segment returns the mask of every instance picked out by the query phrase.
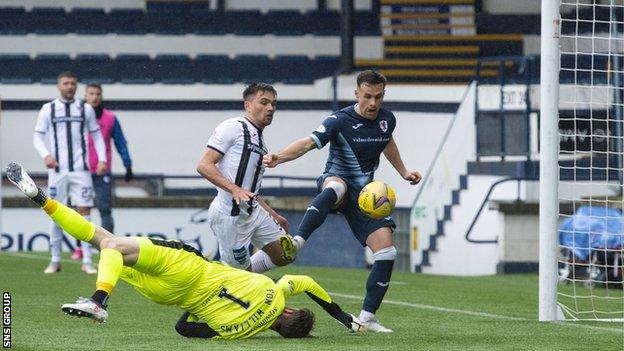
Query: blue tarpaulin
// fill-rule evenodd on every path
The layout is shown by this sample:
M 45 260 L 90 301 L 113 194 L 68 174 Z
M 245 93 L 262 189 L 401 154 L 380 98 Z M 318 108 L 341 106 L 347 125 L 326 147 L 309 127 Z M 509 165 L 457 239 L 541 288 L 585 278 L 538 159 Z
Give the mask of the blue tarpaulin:
M 566 219 L 559 227 L 559 241 L 561 245 L 567 248 L 578 258 L 582 260 L 588 260 L 591 249 L 620 249 L 624 244 L 624 220 L 620 209 L 602 207 L 584 206 L 577 209 L 576 213 L 571 217 Z

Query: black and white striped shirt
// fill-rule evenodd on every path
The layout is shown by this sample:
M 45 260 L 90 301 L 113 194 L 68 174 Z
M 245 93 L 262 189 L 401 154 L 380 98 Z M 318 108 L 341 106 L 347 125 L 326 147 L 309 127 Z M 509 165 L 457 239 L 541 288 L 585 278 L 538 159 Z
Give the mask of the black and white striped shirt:
M 55 172 L 89 171 L 88 133 L 92 135 L 99 160 L 105 162 L 106 158 L 105 146 L 93 108 L 81 100 L 77 99 L 67 102 L 60 99 L 56 99 L 48 103 L 44 104 L 39 113 L 34 134 L 34 146 L 42 158 L 51 155 L 55 158 L 58 164 Z M 45 144 L 44 138 L 47 134 L 49 141 L 49 149 Z

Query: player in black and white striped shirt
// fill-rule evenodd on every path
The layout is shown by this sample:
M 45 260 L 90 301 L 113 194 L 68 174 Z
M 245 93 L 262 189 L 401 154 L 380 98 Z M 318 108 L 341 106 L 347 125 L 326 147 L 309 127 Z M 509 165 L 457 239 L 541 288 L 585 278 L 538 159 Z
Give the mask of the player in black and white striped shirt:
M 77 76 L 71 72 L 63 72 L 58 77 L 57 87 L 60 93 L 60 97 L 43 105 L 38 116 L 33 139 L 34 147 L 42 158 L 48 170 L 48 194 L 53 198 L 65 204 L 69 198 L 78 211 L 90 221 L 90 209 L 93 205 L 93 187 L 89 168 L 88 135 L 93 136 L 98 156 L 98 172 L 103 173 L 106 169 L 106 156 L 104 142 L 92 107 L 78 99 L 74 99 L 77 87 Z M 51 261 L 44 273 L 56 273 L 60 270 L 62 230 L 52 221 L 50 227 L 50 235 Z M 91 246 L 87 243 L 83 243 L 83 261 L 82 270 L 89 275 L 97 273 L 91 262 Z M 50 147 L 44 143 L 47 135 Z

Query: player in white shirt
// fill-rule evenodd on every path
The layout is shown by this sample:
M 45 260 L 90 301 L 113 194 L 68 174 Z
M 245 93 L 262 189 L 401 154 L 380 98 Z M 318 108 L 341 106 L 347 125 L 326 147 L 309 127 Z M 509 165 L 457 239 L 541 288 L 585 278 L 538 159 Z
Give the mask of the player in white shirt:
M 206 150 L 197 167 L 198 172 L 218 188 L 218 194 L 209 208 L 209 223 L 218 240 L 221 260 L 231 266 L 258 272 L 263 272 L 276 266 L 283 266 L 292 262 L 295 258 L 297 250 L 287 232 L 288 221 L 267 205 L 259 194 L 264 170 L 262 158 L 268 152 L 262 136 L 263 129 L 271 124 L 275 110 L 277 92 L 271 85 L 264 83 L 253 83 L 243 91 L 245 117 L 231 118 L 218 125 L 208 142 Z M 250 243 L 260 249 L 252 257 L 248 249 Z
M 90 210 L 93 205 L 93 187 L 89 168 L 88 135 L 93 136 L 98 156 L 98 172 L 103 173 L 106 169 L 106 156 L 104 142 L 92 107 L 78 99 L 74 99 L 77 87 L 77 76 L 72 72 L 62 72 L 58 77 L 57 87 L 60 93 L 60 97 L 48 103 L 44 104 L 39 113 L 34 133 L 33 142 L 35 148 L 44 161 L 48 171 L 48 194 L 59 202 L 66 203 L 70 197 L 72 204 L 87 220 L 90 220 Z M 43 272 L 47 274 L 59 272 L 61 268 L 61 247 L 63 236 L 62 228 L 50 221 L 50 239 L 51 261 Z M 88 274 L 98 273 L 91 263 L 91 248 L 90 244 L 83 242 L 83 259 L 82 270 Z M 49 149 L 45 141 L 47 135 L 49 143 Z

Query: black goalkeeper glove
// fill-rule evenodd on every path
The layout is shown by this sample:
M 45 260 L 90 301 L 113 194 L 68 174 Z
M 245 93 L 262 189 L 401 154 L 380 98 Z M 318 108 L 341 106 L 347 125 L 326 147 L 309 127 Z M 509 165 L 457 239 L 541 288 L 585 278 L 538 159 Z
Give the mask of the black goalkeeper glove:
M 134 178 L 134 176 L 131 167 L 127 167 L 129 168 L 126 168 L 126 172 L 124 178 L 126 183 L 127 182 L 128 182 Z

